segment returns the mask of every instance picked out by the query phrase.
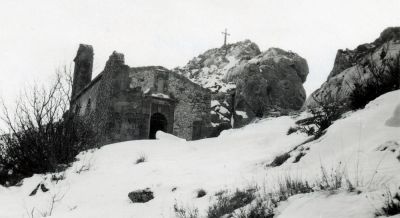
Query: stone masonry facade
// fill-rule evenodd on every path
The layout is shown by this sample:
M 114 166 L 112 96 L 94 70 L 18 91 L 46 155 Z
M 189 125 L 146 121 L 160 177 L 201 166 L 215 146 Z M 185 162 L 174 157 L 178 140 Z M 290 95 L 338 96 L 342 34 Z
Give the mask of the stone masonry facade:
M 90 123 L 97 136 L 99 143 L 103 144 L 131 140 L 155 138 L 155 133 L 160 130 L 188 140 L 194 140 L 208 137 L 210 126 L 211 95 L 210 91 L 192 82 L 185 77 L 160 66 L 132 67 L 125 65 L 124 55 L 116 52 L 112 54 L 106 64 L 105 69 L 92 81 L 93 49 L 91 45 L 80 45 L 75 60 L 75 64 L 71 103 L 71 109 Z

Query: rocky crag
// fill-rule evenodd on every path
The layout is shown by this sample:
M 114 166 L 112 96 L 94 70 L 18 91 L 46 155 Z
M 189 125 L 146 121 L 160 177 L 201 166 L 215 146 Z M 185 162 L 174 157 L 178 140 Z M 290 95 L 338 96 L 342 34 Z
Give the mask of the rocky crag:
M 328 77 L 326 82 L 323 83 L 320 88 L 313 92 L 307 100 L 306 105 L 308 107 L 315 106 L 317 101 L 329 98 L 348 103 L 350 95 L 354 89 L 354 83 L 362 83 L 366 81 L 366 79 L 373 77 L 375 75 L 370 71 L 378 67 L 382 66 L 383 63 L 393 62 L 400 53 L 400 27 L 391 27 L 384 30 L 374 42 L 362 44 L 358 46 L 353 50 L 347 49 L 343 50 L 339 49 L 336 55 L 333 68 Z
M 308 66 L 306 60 L 294 52 L 284 50 L 277 48 L 271 48 L 266 51 L 261 52 L 258 46 L 249 40 L 247 40 L 217 48 L 211 49 L 194 58 L 183 67 L 174 68 L 174 71 L 184 75 L 192 81 L 199 84 L 212 91 L 212 123 L 214 127 L 226 128 L 243 126 L 255 118 L 264 116 L 289 113 L 291 111 L 300 109 L 303 105 L 306 98 L 306 94 L 303 86 L 308 74 Z

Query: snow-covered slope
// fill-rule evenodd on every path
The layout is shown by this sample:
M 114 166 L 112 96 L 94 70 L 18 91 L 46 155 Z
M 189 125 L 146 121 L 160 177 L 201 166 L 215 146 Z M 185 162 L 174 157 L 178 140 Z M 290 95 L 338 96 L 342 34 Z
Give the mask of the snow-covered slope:
M 268 190 L 275 188 L 278 180 L 284 175 L 293 175 L 306 179 L 311 182 L 320 176 L 321 165 L 327 170 L 340 166 L 344 167 L 353 183 L 358 178 L 361 194 L 339 191 L 335 193 L 321 191 L 307 194 L 296 195 L 281 203 L 277 209 L 278 213 L 275 217 L 281 218 L 292 217 L 374 217 L 375 208 L 379 208 L 384 200 L 381 195 L 388 188 L 398 189 L 400 182 L 400 91 L 395 91 L 380 97 L 369 104 L 365 109 L 349 114 L 344 118 L 336 121 L 320 139 L 303 145 L 290 154 L 294 155 L 281 166 L 272 168 L 266 166 L 276 156 L 292 149 L 306 140 L 307 136 L 299 133 L 286 136 L 288 128 L 294 125 L 296 118 L 283 117 L 264 119 L 240 129 L 224 131 L 220 137 L 188 142 L 167 134 L 158 133 L 159 140 L 149 140 L 133 141 L 107 145 L 97 150 L 82 153 L 78 156 L 79 160 L 66 170 L 64 180 L 51 181 L 51 175 L 38 175 L 25 179 L 20 187 L 0 188 L 0 217 L 40 217 L 51 210 L 52 197 L 55 199 L 51 217 L 141 217 L 175 217 L 173 207 L 175 203 L 198 208 L 201 216 L 215 199 L 214 194 L 220 190 L 242 188 L 255 183 Z M 131 203 L 128 197 L 128 192 L 149 187 L 154 193 L 154 199 L 146 203 Z M 41 181 L 50 190 L 46 192 L 40 190 L 33 196 L 28 196 Z M 299 162 L 293 163 L 295 153 L 300 150 L 306 154 Z M 198 189 L 204 189 L 207 193 L 206 197 L 196 198 Z M 147 162 L 135 164 L 138 157 L 143 155 L 147 156 Z

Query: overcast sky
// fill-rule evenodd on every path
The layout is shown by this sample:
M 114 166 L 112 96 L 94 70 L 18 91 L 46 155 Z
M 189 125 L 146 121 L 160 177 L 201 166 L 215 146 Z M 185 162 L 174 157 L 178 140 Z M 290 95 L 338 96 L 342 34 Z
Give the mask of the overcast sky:
M 46 82 L 57 67 L 71 64 L 79 44 L 84 43 L 93 45 L 95 54 L 94 67 L 94 74 L 101 72 L 108 57 L 115 50 L 124 53 L 126 62 L 129 66 L 160 65 L 170 68 L 186 64 L 189 60 L 208 49 L 221 46 L 223 42 L 222 32 L 226 27 L 231 34 L 227 42 L 233 42 L 249 39 L 258 44 L 261 50 L 276 47 L 296 52 L 307 60 L 310 70 L 305 87 L 308 95 L 323 83 L 332 68 L 336 51 L 341 48 L 353 48 L 362 43 L 371 42 L 378 37 L 381 31 L 388 26 L 400 26 L 400 0 L 243 0 L 109 0 L 52 0 L 40 1 L 0 0 L 0 94 L 7 100 L 12 99 L 24 86 L 33 82 Z

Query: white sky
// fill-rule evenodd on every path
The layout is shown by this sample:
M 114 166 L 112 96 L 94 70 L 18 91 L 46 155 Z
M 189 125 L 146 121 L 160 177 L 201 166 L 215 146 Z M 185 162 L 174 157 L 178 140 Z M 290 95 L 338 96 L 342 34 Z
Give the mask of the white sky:
M 223 42 L 222 32 L 226 26 L 231 34 L 227 41 L 232 42 L 249 39 L 258 44 L 262 51 L 272 47 L 278 47 L 296 52 L 308 60 L 310 71 L 305 86 L 308 95 L 322 84 L 332 68 L 336 51 L 342 48 L 354 48 L 360 44 L 373 41 L 385 27 L 400 25 L 400 0 L 232 0 L 109 0 L 45 0 L 26 1 L 12 0 L 0 0 L 0 93 L 6 100 L 13 99 L 23 87 L 34 82 L 46 82 L 57 67 L 66 64 L 71 64 L 80 42 L 93 45 L 95 54 L 94 75 L 100 72 L 112 51 L 116 50 L 125 54 L 126 63 L 131 66 L 160 65 L 170 68 L 184 65 L 192 58 L 208 49 L 221 46 Z

